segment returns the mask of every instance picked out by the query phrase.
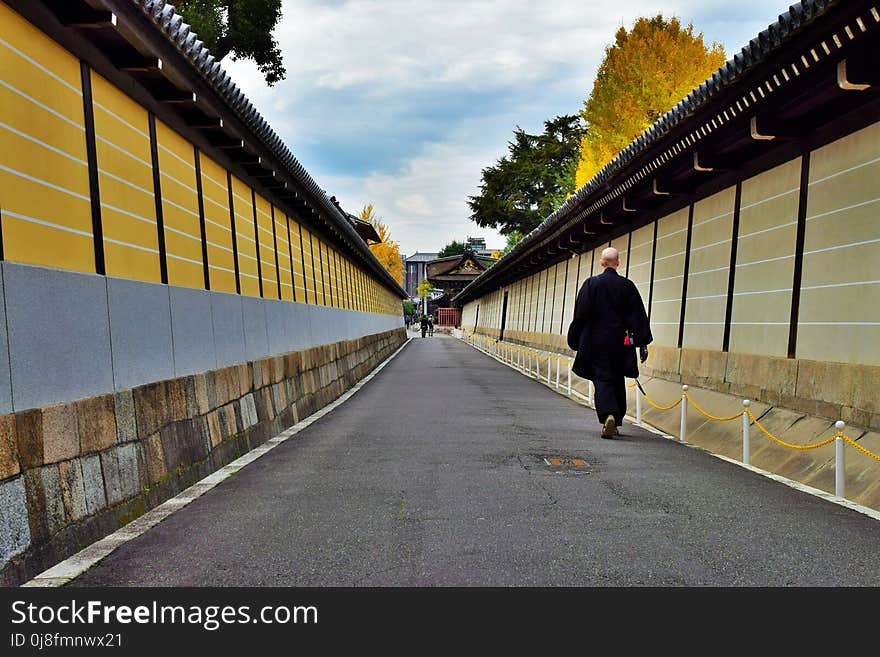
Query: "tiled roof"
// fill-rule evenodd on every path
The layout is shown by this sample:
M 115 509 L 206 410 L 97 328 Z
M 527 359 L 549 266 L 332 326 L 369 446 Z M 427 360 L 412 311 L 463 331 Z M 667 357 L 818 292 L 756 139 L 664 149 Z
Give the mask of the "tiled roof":
M 433 260 L 437 258 L 438 253 L 423 253 L 417 252 L 412 255 L 407 257 L 406 260 L 408 262 L 425 262 Z

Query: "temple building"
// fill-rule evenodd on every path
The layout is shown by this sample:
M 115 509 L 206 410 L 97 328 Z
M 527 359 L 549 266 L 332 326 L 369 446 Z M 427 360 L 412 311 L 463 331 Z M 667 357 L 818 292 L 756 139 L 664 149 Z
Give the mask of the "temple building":
M 460 317 L 460 310 L 452 302 L 453 298 L 477 277 L 491 267 L 498 260 L 486 255 L 481 255 L 467 249 L 464 253 L 442 258 L 437 258 L 426 263 L 425 268 L 425 277 L 434 287 L 436 292 L 442 290 L 442 296 L 434 295 L 428 304 L 428 312 L 435 316 L 436 321 L 439 326 L 458 326 Z

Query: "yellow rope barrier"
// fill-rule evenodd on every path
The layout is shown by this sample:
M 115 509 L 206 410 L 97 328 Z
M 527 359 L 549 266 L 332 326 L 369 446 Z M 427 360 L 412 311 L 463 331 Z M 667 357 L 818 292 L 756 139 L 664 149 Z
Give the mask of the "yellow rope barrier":
M 668 406 L 661 406 L 657 404 L 646 394 L 642 395 L 648 403 L 655 408 L 662 411 L 669 410 L 673 409 L 681 403 L 682 398 L 678 398 L 674 403 Z
M 724 422 L 739 418 L 740 418 L 745 411 L 741 411 L 732 416 L 724 417 L 717 417 L 707 412 L 698 405 L 686 391 L 685 396 L 693 407 L 704 416 L 712 420 Z
M 855 441 L 845 434 L 839 433 L 838 435 L 858 450 L 869 456 L 874 459 L 880 461 L 880 455 L 875 454 L 869 450 L 860 445 Z
M 758 420 L 750 409 L 745 409 L 733 415 L 722 417 L 716 416 L 708 412 L 696 403 L 686 390 L 683 397 L 678 398 L 674 403 L 665 406 L 657 404 L 648 395 L 643 393 L 645 400 L 655 409 L 663 411 L 672 410 L 680 404 L 685 397 L 689 402 L 699 413 L 713 421 L 725 422 L 739 418 L 745 413 L 759 430 L 771 440 L 782 446 L 798 450 L 806 450 L 817 449 L 832 443 L 837 437 L 842 439 L 859 451 L 876 460 L 880 461 L 880 455 L 873 453 L 842 432 L 838 432 L 833 436 L 827 439 L 811 445 L 797 445 L 781 440 L 766 429 Z M 554 360 L 561 364 L 564 360 L 568 367 L 572 367 L 575 362 L 549 353 L 545 356 L 521 346 L 500 343 L 510 347 L 512 351 L 524 354 L 534 354 L 536 362 L 550 364 Z M 484 338 L 482 342 L 485 348 L 492 341 Z M 637 381 L 625 386 L 632 389 L 637 386 Z
M 773 435 L 765 428 L 759 422 L 750 409 L 746 411 L 751 420 L 759 429 L 763 433 L 769 438 L 780 445 L 793 449 L 800 450 L 807 450 L 820 448 L 833 442 L 837 436 L 837 434 L 826 440 L 810 445 L 795 445 L 781 440 Z

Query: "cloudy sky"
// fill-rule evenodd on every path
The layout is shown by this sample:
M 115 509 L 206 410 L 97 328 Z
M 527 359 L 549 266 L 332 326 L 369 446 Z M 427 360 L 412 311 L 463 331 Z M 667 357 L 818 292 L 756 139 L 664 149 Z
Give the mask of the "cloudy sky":
M 637 17 L 661 14 L 693 24 L 707 42 L 721 42 L 729 58 L 788 7 L 759 0 L 557 0 L 544 2 L 521 0 L 283 0 L 283 18 L 275 33 L 284 55 L 287 78 L 268 88 L 253 63 L 224 60 L 226 70 L 320 185 L 352 214 L 371 202 L 405 255 L 437 251 L 451 240 L 483 235 L 489 247 L 502 247 L 505 241 L 497 232 L 481 228 L 468 219 L 467 196 L 477 193 L 482 170 L 506 153 L 507 143 L 517 125 L 530 132 L 541 132 L 544 119 L 577 112 L 588 95 L 605 50 L 619 26 L 630 28 Z

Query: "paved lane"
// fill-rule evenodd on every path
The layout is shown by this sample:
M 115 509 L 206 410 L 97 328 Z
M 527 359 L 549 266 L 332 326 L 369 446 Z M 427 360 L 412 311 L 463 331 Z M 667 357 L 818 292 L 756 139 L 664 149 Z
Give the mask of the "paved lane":
M 140 585 L 153 586 L 498 585 L 691 586 L 880 585 L 880 522 L 778 483 L 700 451 L 626 425 L 619 440 L 602 441 L 594 413 L 450 337 L 417 338 L 349 401 L 113 554 L 70 584 L 76 586 Z M 547 467 L 543 457 L 582 458 L 585 468 Z

